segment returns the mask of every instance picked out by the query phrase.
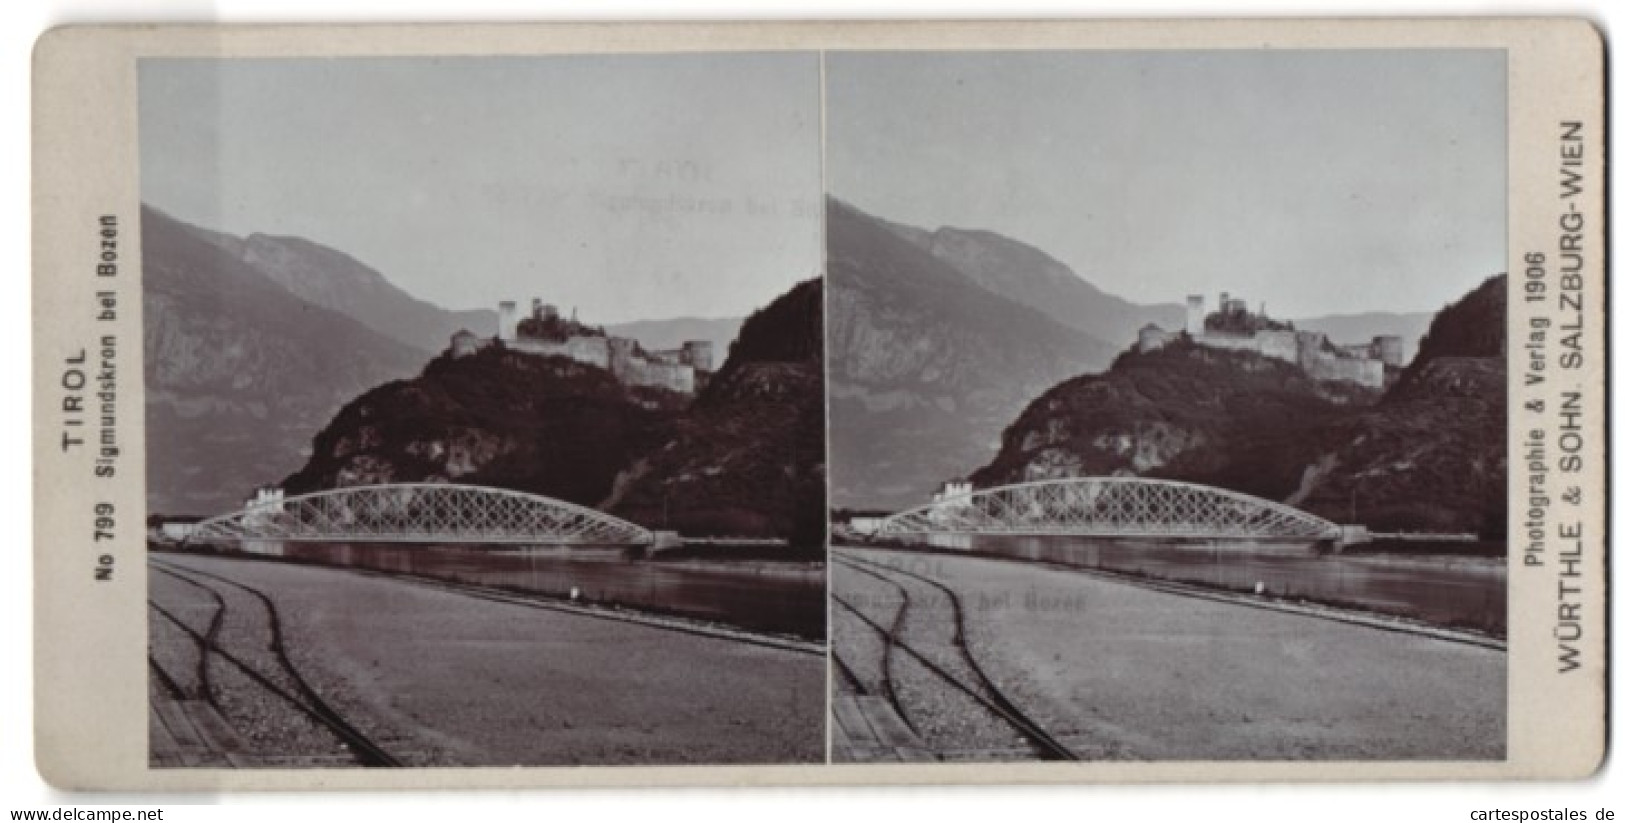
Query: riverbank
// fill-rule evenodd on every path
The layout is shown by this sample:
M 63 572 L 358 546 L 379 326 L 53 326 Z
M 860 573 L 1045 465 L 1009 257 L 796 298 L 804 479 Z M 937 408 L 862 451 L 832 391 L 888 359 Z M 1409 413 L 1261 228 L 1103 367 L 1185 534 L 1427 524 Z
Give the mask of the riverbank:
M 1263 594 L 1274 598 L 1417 621 L 1444 628 L 1476 632 L 1492 638 L 1506 638 L 1506 562 L 1487 556 L 1377 553 L 1353 554 L 1319 550 L 1315 545 L 1230 543 L 1215 541 L 1164 541 L 1037 536 L 955 535 L 942 538 L 950 544 L 918 542 L 908 545 L 875 546 L 926 555 L 969 556 L 1016 560 L 1066 569 L 1094 570 L 1144 579 L 1169 581 L 1223 592 Z
M 667 559 L 610 547 L 527 547 L 448 544 L 312 543 L 256 541 L 241 547 L 194 548 L 185 553 L 227 557 L 238 556 L 288 563 L 368 570 L 393 575 L 489 587 L 530 595 L 721 624 L 747 631 L 822 642 L 826 631 L 825 604 L 826 572 L 823 564 L 808 562 L 799 556 L 780 560 L 756 558 L 725 561 L 704 557 Z
M 283 621 L 288 655 L 317 692 L 363 732 L 408 765 L 535 765 L 819 762 L 823 758 L 824 662 L 821 655 L 471 595 L 403 579 L 309 565 L 220 556 L 164 553 L 160 562 L 230 593 L 230 586 L 201 575 L 214 575 L 252 587 L 273 600 Z M 174 633 L 154 633 L 154 642 L 183 645 L 191 641 Z M 254 618 L 249 605 L 232 604 L 232 621 Z M 302 753 L 256 751 L 255 758 L 286 757 Z M 184 586 L 162 591 L 172 601 L 187 594 Z M 199 606 L 172 602 L 176 609 Z M 203 591 L 189 595 L 204 603 Z
M 1430 636 L 1159 590 L 1077 569 L 963 555 L 838 548 L 837 555 L 847 553 L 931 578 L 956 591 L 964 611 L 966 642 L 1001 688 L 1050 733 L 1091 758 L 1174 760 L 1498 759 L 1506 754 L 1506 652 Z M 947 599 L 917 600 L 912 620 L 948 620 Z

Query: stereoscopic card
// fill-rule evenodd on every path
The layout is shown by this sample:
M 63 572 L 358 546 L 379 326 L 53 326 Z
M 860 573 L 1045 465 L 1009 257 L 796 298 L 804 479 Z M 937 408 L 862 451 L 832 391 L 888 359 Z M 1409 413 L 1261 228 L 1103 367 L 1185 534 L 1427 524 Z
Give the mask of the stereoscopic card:
M 1603 44 L 1595 28 L 1570 19 L 59 28 L 38 42 L 34 83 L 34 377 L 37 761 L 59 787 L 150 790 L 793 784 L 1577 778 L 1598 768 L 1606 745 L 1607 479 Z

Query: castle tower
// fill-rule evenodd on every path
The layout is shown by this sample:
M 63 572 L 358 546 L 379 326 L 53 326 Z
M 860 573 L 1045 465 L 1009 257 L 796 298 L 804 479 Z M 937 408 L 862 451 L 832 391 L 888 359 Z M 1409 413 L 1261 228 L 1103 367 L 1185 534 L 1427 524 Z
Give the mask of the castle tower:
M 1193 337 L 1201 336 L 1205 329 L 1205 323 L 1204 298 L 1201 294 L 1187 295 L 1187 305 L 1186 332 Z
M 1404 361 L 1403 338 L 1397 335 L 1380 335 L 1373 338 L 1371 346 L 1372 354 L 1388 366 L 1401 367 Z
M 1142 353 L 1153 351 L 1163 348 L 1167 344 L 1168 334 L 1154 323 L 1150 323 L 1140 329 L 1137 336 L 1137 350 Z
M 684 342 L 682 350 L 684 361 L 698 371 L 713 371 L 713 345 L 711 341 L 705 340 L 692 340 Z
M 636 343 L 635 339 L 629 337 L 611 336 L 608 339 L 608 347 L 612 361 L 618 359 L 630 359 L 634 355 Z
M 623 382 L 632 382 L 637 370 L 634 361 L 636 342 L 633 338 L 614 336 L 610 336 L 607 341 L 609 369 L 614 376 Z
M 480 338 L 466 329 L 461 329 L 450 337 L 450 353 L 455 358 L 465 357 L 477 353 L 481 344 Z
M 513 341 L 517 336 L 517 326 L 518 322 L 516 302 L 512 301 L 501 301 L 499 305 L 499 316 L 498 339 L 505 341 Z

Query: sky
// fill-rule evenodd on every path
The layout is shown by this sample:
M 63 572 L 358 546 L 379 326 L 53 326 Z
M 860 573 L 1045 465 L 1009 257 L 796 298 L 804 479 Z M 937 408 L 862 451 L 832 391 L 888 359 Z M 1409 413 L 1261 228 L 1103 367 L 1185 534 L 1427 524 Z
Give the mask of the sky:
M 296 235 L 349 253 L 412 294 L 447 308 L 494 307 L 499 300 L 541 296 L 595 323 L 688 316 L 725 317 L 746 315 L 802 280 L 822 273 L 819 65 L 817 54 L 776 54 L 357 59 L 144 59 L 139 69 L 142 200 L 182 220 L 224 232 Z
M 1284 318 L 1364 311 L 1434 311 L 1506 267 L 1506 65 L 1501 50 L 1258 51 L 1222 52 L 830 53 L 827 64 L 827 180 L 830 193 L 874 215 L 920 227 L 984 228 L 1035 245 L 1103 289 L 1138 302 L 1182 302 L 1185 294 L 1229 292 Z

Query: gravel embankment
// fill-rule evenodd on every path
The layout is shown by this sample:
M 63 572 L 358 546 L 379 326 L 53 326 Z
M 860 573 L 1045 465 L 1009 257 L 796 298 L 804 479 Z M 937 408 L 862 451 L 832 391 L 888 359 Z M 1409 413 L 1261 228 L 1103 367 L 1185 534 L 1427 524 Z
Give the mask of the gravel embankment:
M 932 555 L 929 575 L 957 590 L 967 607 L 968 644 L 1000 687 L 1052 733 L 1087 756 L 1116 759 L 1494 759 L 1505 756 L 1506 653 L 1423 636 L 1162 592 L 1086 574 L 999 560 Z M 882 550 L 858 550 L 856 556 L 918 564 L 920 555 Z
M 337 736 L 219 655 L 212 655 L 207 663 L 211 687 L 209 696 L 247 751 L 239 753 L 247 756 L 348 758 L 349 752 Z M 300 697 L 293 680 L 272 653 L 270 624 L 263 606 L 246 593 L 219 582 L 198 579 L 223 599 L 226 608 L 215 638 L 216 648 L 227 652 L 289 695 Z M 149 577 L 149 595 L 199 635 L 206 635 L 217 608 L 208 592 L 156 570 Z M 190 668 L 165 668 L 190 695 L 205 698 L 197 677 L 197 641 L 176 628 L 168 619 L 150 609 L 155 659 L 190 660 Z
M 884 641 L 882 636 L 848 611 L 846 606 L 831 601 L 831 617 L 832 649 L 838 653 L 842 662 L 847 665 L 863 690 L 871 695 L 884 697 Z M 882 625 L 889 625 L 897 606 L 897 602 L 862 604 L 849 601 L 852 607 L 862 609 L 874 620 Z M 842 678 L 836 678 L 837 693 L 850 694 L 857 692 Z M 840 575 L 841 571 L 832 567 L 832 574 Z
M 904 715 L 929 748 L 941 756 L 952 757 L 958 752 L 1016 751 L 1020 757 L 1026 743 L 1011 727 L 974 698 L 953 687 L 905 651 L 896 648 L 892 660 L 893 683 Z M 836 589 L 877 624 L 887 626 L 896 609 L 885 604 L 899 602 L 902 590 L 908 592 L 909 608 L 899 632 L 900 639 L 925 658 L 975 691 L 978 684 L 953 642 L 952 604 L 946 596 L 929 586 L 897 575 L 896 585 L 839 562 L 832 566 Z
M 169 555 L 166 562 L 216 573 L 261 589 L 274 599 L 282 615 L 289 656 L 326 701 L 393 755 L 411 764 L 502 765 L 740 763 L 819 762 L 824 754 L 825 658 L 642 625 L 482 600 L 428 585 L 325 568 L 216 557 Z

